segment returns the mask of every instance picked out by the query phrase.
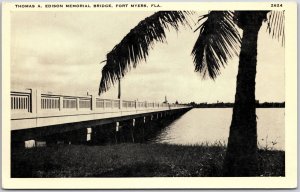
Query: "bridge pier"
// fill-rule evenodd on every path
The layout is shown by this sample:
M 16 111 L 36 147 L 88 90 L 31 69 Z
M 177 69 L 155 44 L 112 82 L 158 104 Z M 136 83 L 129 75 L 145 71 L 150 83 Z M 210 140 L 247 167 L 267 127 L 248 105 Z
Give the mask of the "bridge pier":
M 170 123 L 185 112 L 159 112 L 161 113 L 147 115 L 140 117 L 109 124 L 107 125 L 102 125 L 97 127 L 96 132 L 93 126 L 92 136 L 93 135 L 92 139 L 92 143 L 113 143 L 113 139 L 115 143 L 133 142 L 134 143 L 143 143 L 150 139 L 155 137 L 158 131 L 159 132 L 163 126 L 164 127 Z M 104 128 L 108 126 L 110 128 Z M 99 142 L 94 142 L 98 140 Z
M 91 145 L 92 144 L 115 143 L 131 142 L 135 142 L 136 141 L 135 128 L 136 124 L 136 120 L 135 119 L 131 119 L 129 120 L 123 121 L 107 124 L 97 126 L 93 126 L 92 131 Z
M 146 134 L 148 134 L 145 131 L 147 128 L 149 121 L 148 123 L 150 117 L 148 117 L 144 116 L 146 117 L 135 118 L 128 120 L 118 122 L 118 127 L 117 125 L 116 128 L 116 134 L 115 132 L 116 138 L 116 142 L 119 143 L 123 143 L 127 142 L 132 143 L 140 143 L 145 141 Z
M 102 125 L 92 126 L 91 140 L 91 144 L 97 144 L 110 143 L 114 143 L 117 141 L 115 140 L 116 134 L 116 124 L 114 123 L 109 123 L 111 124 L 106 124 Z
M 90 135 L 91 128 L 82 128 L 80 129 L 78 129 L 66 132 L 49 135 L 39 139 L 41 140 L 39 141 L 44 141 L 48 147 L 48 145 L 67 144 L 87 144 L 88 140 L 88 135 Z
M 119 122 L 120 126 L 120 131 L 118 132 L 119 136 L 119 142 L 130 142 L 134 143 L 135 141 L 135 119 L 129 119 L 131 120 L 121 121 Z
M 145 141 L 145 137 L 146 133 L 145 135 L 146 123 L 146 117 L 141 117 L 139 118 L 135 119 L 136 123 L 134 130 L 134 134 L 136 142 L 141 143 L 143 143 Z
M 80 128 L 82 129 L 71 130 L 73 131 L 61 132 L 57 133 L 43 136 L 38 136 L 34 138 L 28 140 L 20 141 L 12 141 L 10 145 L 14 148 L 24 148 L 41 147 L 54 145 L 61 144 L 86 144 L 90 142 L 92 130 L 91 128 Z

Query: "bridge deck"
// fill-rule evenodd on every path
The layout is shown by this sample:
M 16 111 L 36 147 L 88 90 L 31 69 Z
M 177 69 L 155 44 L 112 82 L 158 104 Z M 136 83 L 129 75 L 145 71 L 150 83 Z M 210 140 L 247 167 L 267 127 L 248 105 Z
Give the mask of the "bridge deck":
M 116 118 L 126 116 L 135 116 L 141 114 L 147 114 L 151 113 L 181 109 L 186 108 L 190 108 L 190 106 L 184 105 L 151 102 L 129 101 L 118 99 L 103 99 L 92 95 L 86 96 L 74 96 L 55 94 L 43 93 L 39 90 L 35 90 L 29 89 L 30 90 L 11 91 L 11 130 L 17 130 L 41 127 L 86 121 L 90 121 L 103 119 Z

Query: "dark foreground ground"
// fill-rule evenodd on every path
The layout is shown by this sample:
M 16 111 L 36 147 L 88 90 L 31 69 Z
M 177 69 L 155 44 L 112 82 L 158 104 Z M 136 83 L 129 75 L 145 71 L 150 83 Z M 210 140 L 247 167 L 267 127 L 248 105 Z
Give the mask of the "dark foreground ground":
M 60 145 L 41 148 L 23 149 L 14 149 L 12 152 L 12 177 L 178 177 L 208 177 L 212 176 L 216 177 L 221 176 L 222 163 L 225 153 L 225 147 L 221 144 L 216 143 L 212 146 L 205 145 L 197 146 L 185 146 L 161 144 L 130 144 L 122 143 L 122 144 L 99 146 L 77 145 Z M 259 176 L 284 176 L 285 168 L 285 155 L 284 151 L 273 151 L 259 150 Z

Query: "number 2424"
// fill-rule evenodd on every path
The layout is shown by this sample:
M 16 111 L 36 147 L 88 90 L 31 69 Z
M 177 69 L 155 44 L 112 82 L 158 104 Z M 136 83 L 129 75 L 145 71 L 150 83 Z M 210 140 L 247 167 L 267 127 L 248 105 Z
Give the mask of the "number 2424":
M 271 7 L 283 7 L 283 5 L 281 4 L 271 4 Z

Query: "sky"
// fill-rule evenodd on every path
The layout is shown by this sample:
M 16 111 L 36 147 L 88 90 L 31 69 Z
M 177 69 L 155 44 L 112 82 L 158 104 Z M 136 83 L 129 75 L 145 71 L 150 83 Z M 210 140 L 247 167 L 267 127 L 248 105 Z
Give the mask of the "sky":
M 51 12 L 12 12 L 11 17 L 11 88 L 38 88 L 46 92 L 61 93 L 72 95 L 97 94 L 101 75 L 101 70 L 105 63 L 100 62 L 106 59 L 106 54 L 141 20 L 153 14 L 153 12 L 84 12 L 74 11 L 62 12 L 55 11 Z M 122 80 L 122 99 L 127 100 L 141 100 L 163 102 L 166 95 L 169 102 L 209 102 L 234 102 L 238 64 L 238 56 L 228 61 L 228 65 L 221 71 L 221 75 L 214 80 L 208 79 L 203 79 L 201 74 L 194 72 L 194 66 L 191 54 L 192 49 L 198 36 L 198 32 L 188 28 L 181 27 L 179 32 L 172 30 L 167 33 L 167 43 L 156 43 L 150 52 L 147 61 L 139 64 L 137 68 L 130 70 Z M 270 37 L 266 30 L 265 23 L 259 31 L 256 85 L 256 99 L 262 102 L 280 102 L 285 101 L 284 70 L 284 49 L 278 41 Z M 117 85 L 100 97 L 109 99 L 117 98 Z M 197 14 L 193 17 L 197 21 Z M 200 11 L 198 16 L 202 14 Z

